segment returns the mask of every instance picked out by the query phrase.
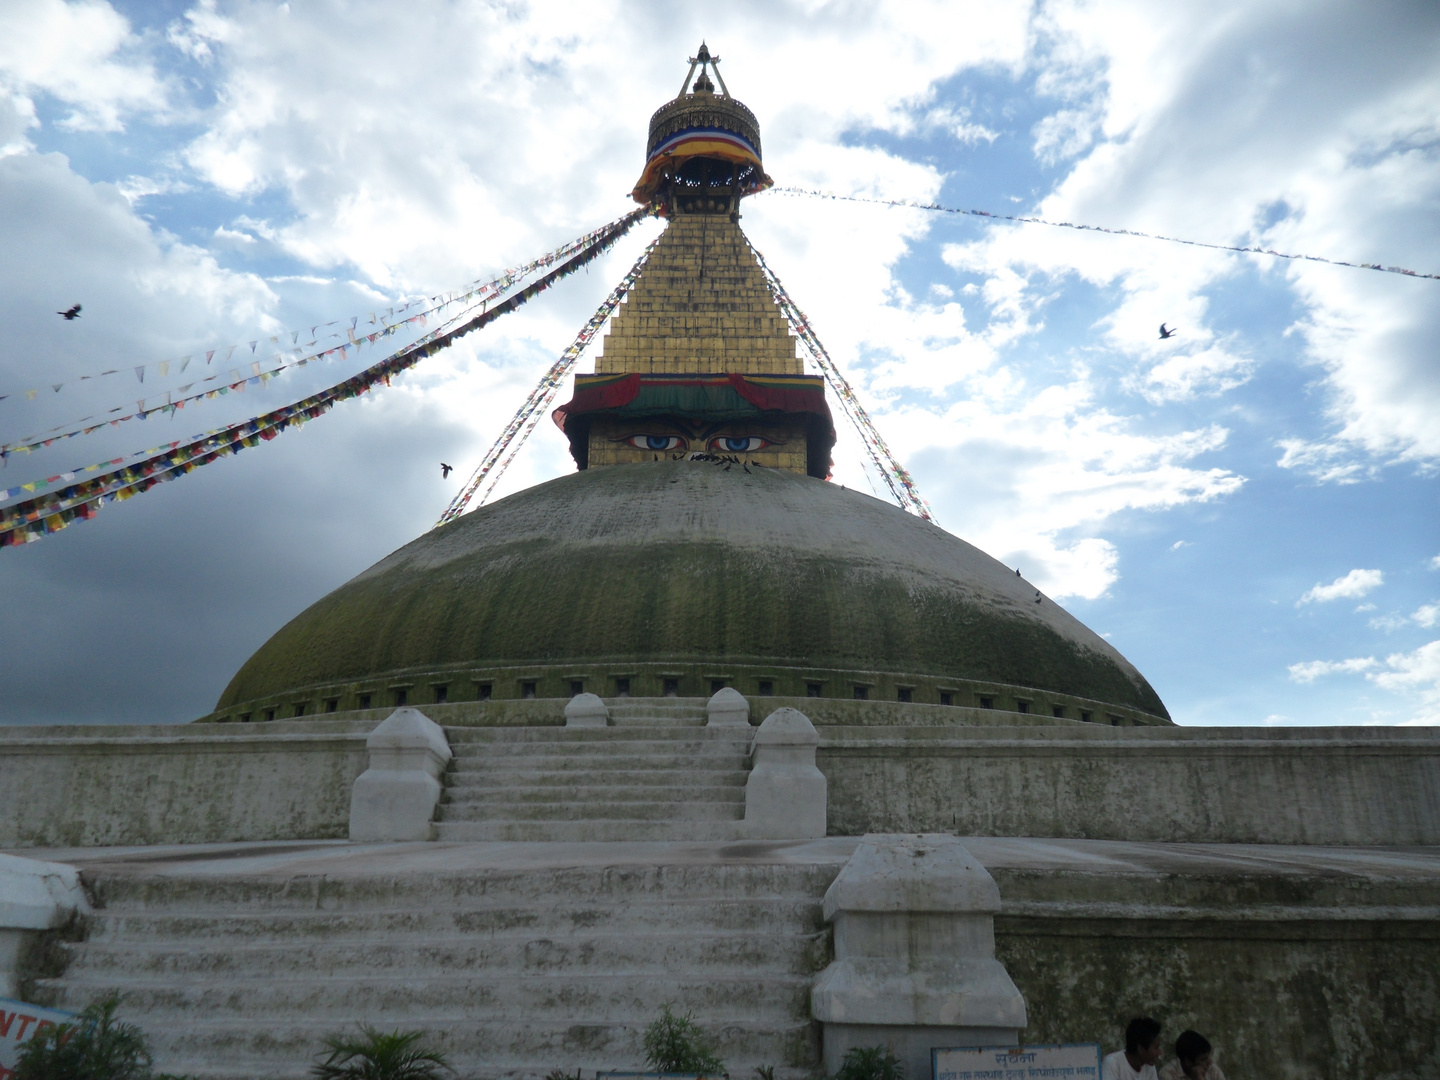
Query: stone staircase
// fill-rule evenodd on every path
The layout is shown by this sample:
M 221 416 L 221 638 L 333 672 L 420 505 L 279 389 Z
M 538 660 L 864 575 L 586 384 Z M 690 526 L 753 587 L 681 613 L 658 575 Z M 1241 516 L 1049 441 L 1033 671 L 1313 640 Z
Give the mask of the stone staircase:
M 444 778 L 444 791 L 437 815 L 436 836 L 443 841 L 507 840 L 520 841 L 728 840 L 741 838 L 751 729 L 707 729 L 704 699 L 618 699 L 609 703 L 612 726 L 604 728 L 446 728 L 454 758 Z
M 667 1002 L 689 1011 L 716 1042 L 731 1076 L 744 1079 L 762 1064 L 793 1080 L 812 1075 L 820 1060 L 809 1009 L 810 983 L 829 958 L 820 902 L 837 866 L 754 862 L 753 852 L 705 861 L 554 866 L 547 849 L 528 868 L 484 866 L 449 872 L 375 868 L 370 877 L 329 871 L 219 874 L 212 869 L 127 872 L 94 868 L 84 874 L 97 908 L 87 940 L 67 946 L 69 963 L 62 977 L 41 981 L 41 993 L 61 1007 L 77 1009 L 112 990 L 123 993 L 122 1018 L 141 1024 L 155 1048 L 157 1070 L 217 1080 L 303 1077 L 327 1036 L 368 1022 L 385 1030 L 425 1030 L 462 1078 L 538 1078 L 555 1069 L 636 1069 L 642 1066 L 641 1032 Z

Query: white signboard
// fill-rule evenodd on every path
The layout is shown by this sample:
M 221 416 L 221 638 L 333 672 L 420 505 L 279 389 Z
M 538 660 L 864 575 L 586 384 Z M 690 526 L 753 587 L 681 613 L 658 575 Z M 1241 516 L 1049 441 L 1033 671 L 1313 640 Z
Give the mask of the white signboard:
M 1051 1046 L 936 1049 L 932 1050 L 933 1080 L 1099 1080 L 1101 1059 L 1100 1048 L 1097 1044 L 1068 1044 Z
M 74 1021 L 74 1015 L 63 1011 L 43 1008 L 10 999 L 0 998 L 0 1080 L 7 1080 L 17 1063 L 22 1045 L 41 1033 L 58 1024 Z

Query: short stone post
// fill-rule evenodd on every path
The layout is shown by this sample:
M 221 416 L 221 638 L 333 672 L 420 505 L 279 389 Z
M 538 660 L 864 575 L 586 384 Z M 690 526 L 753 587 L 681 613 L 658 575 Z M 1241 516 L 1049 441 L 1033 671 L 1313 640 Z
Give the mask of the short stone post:
M 826 1074 L 834 1074 L 848 1049 L 885 1044 L 903 1061 L 907 1080 L 930 1080 L 932 1047 L 1013 1046 L 1027 1021 L 1024 998 L 994 954 L 993 916 L 1000 908 L 1000 894 L 992 877 L 953 836 L 941 835 L 867 835 L 825 894 L 823 912 L 834 928 L 835 961 L 821 973 L 812 990 L 812 1015 L 823 1023 L 823 1055 Z
M 609 719 L 608 708 L 598 695 L 586 692 L 573 696 L 567 704 L 564 710 L 567 728 L 582 727 L 607 727 Z
M 76 869 L 68 865 L 0 854 L 0 997 L 20 998 L 29 947 L 46 931 L 60 929 L 72 918 L 89 914 L 90 909 Z
M 746 728 L 750 727 L 749 714 L 749 704 L 746 698 L 732 687 L 724 687 L 711 696 L 707 705 L 707 728 Z
M 357 842 L 431 840 L 433 836 L 432 819 L 441 794 L 440 776 L 453 755 L 442 728 L 414 708 L 398 708 L 368 735 L 369 768 L 357 778 L 352 793 L 350 816 L 350 840 Z
M 773 712 L 758 728 L 752 741 L 752 769 L 746 783 L 745 836 L 758 839 L 801 839 L 822 837 L 826 834 L 827 780 L 815 764 L 819 737 L 812 723 L 803 713 L 791 708 L 782 708 Z

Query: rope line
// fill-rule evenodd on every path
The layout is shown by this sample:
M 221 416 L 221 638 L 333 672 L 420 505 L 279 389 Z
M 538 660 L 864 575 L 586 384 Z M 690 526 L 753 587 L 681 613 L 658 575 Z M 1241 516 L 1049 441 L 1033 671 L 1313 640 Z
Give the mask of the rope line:
M 1372 263 L 1360 263 L 1305 254 L 1286 253 L 1258 247 L 1220 244 L 1153 234 L 1135 230 L 1054 221 L 1030 216 L 997 214 L 982 210 L 956 208 L 910 200 L 894 200 L 848 195 L 841 195 L 798 187 L 772 187 L 769 191 L 781 194 L 924 210 L 957 215 L 974 216 L 993 220 L 1037 224 L 1058 228 L 1143 238 L 1228 252 L 1264 255 L 1282 259 L 1316 262 L 1331 265 L 1384 272 L 1422 279 L 1440 280 L 1440 274 L 1420 272 L 1402 267 Z
M 435 529 L 459 518 L 487 476 L 492 478 L 478 505 L 483 505 L 493 492 L 501 477 L 525 443 L 553 399 L 559 387 L 586 348 L 639 277 L 644 265 L 659 242 L 659 236 L 645 248 L 638 260 L 606 298 L 572 343 L 549 368 L 498 437 L 467 482 L 434 525 Z M 516 445 L 501 461 L 512 442 Z
M 489 281 L 475 283 L 468 291 L 442 294 L 445 300 L 395 323 L 381 323 L 381 329 L 356 337 L 353 324 L 348 331 L 348 341 L 307 355 L 301 348 L 293 358 L 277 352 L 271 359 L 288 361 L 266 369 L 260 362 L 251 362 L 248 375 L 235 368 L 225 376 L 219 373 L 197 380 L 201 384 L 225 379 L 221 386 L 186 395 L 196 381 L 165 393 L 164 402 L 147 409 L 143 398 L 128 415 L 118 416 L 127 406 L 112 408 L 97 423 L 87 424 L 95 415 L 57 425 L 44 434 L 28 435 L 16 442 L 0 445 L 0 462 L 8 463 L 9 454 L 33 452 L 59 441 L 83 435 L 133 419 L 144 419 L 156 412 L 173 412 L 190 404 L 242 390 L 246 384 L 264 383 L 291 367 L 302 367 L 339 353 L 345 360 L 351 347 L 357 349 L 399 332 L 405 325 L 418 321 L 424 326 L 429 318 L 456 304 L 464 304 L 464 311 L 495 298 L 539 269 L 551 265 L 591 242 L 603 229 L 589 233 L 521 267 L 508 269 Z
M 845 377 L 819 340 L 808 318 L 788 294 L 764 258 L 746 237 L 746 244 L 759 263 L 772 296 L 784 313 L 792 329 L 805 345 L 839 399 L 846 414 L 860 436 L 874 465 L 900 507 L 932 523 L 935 519 L 931 507 L 921 495 L 912 477 L 896 459 Z
M 176 442 L 144 460 L 116 469 L 106 469 L 113 461 L 79 471 L 104 471 L 94 478 L 0 509 L 0 546 L 21 545 L 93 517 L 100 506 L 113 501 L 123 501 L 213 461 L 275 437 L 283 431 L 324 414 L 337 403 L 363 394 L 382 382 L 388 386 L 392 378 L 452 344 L 457 338 L 480 328 L 519 307 L 558 280 L 604 253 L 649 211 L 640 208 L 600 230 L 591 243 L 532 284 L 470 318 L 459 316 L 446 328 L 440 328 L 340 384 L 275 411 L 205 434 L 185 443 Z

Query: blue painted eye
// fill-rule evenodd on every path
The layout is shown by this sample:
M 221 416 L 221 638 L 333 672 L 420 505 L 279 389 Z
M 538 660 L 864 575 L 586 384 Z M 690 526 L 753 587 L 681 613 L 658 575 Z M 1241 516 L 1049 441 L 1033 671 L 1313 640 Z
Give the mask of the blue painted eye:
M 770 441 L 758 436 L 749 436 L 739 437 L 722 436 L 711 439 L 710 448 L 715 451 L 733 453 L 742 453 L 758 450 L 770 445 Z
M 631 445 L 643 450 L 658 451 L 667 451 L 677 449 L 685 449 L 688 444 L 682 437 L 671 435 L 651 435 L 637 434 L 629 437 L 626 441 Z

